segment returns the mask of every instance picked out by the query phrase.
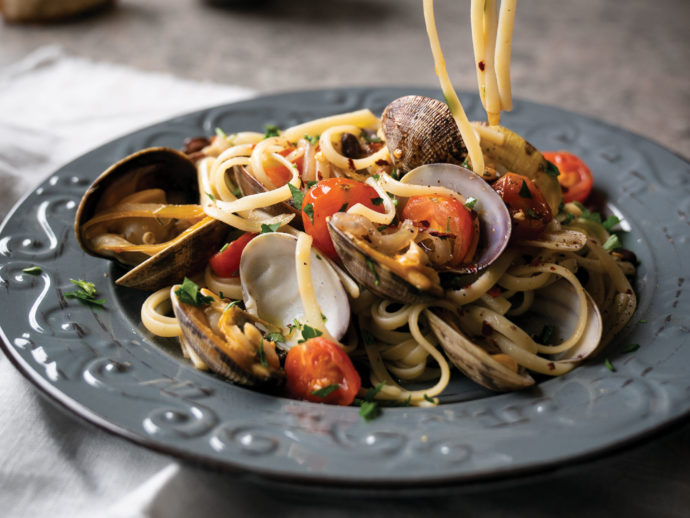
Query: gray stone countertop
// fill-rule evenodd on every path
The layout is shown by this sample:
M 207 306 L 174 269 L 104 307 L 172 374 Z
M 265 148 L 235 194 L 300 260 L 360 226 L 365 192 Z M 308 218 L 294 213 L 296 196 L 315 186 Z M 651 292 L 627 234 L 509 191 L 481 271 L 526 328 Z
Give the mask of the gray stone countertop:
M 56 42 L 72 54 L 190 78 L 246 86 L 264 93 L 334 86 L 371 85 L 437 86 L 423 21 L 421 0 L 225 0 L 236 7 L 217 7 L 199 0 L 118 0 L 116 7 L 55 25 L 0 25 L 0 65 L 16 61 L 38 46 Z M 513 50 L 512 71 L 514 96 L 586 114 L 646 136 L 686 157 L 690 156 L 690 31 L 686 28 L 690 15 L 690 3 L 685 0 L 521 0 L 518 7 Z M 436 17 L 451 78 L 458 89 L 476 91 L 469 20 L 469 1 L 436 0 Z

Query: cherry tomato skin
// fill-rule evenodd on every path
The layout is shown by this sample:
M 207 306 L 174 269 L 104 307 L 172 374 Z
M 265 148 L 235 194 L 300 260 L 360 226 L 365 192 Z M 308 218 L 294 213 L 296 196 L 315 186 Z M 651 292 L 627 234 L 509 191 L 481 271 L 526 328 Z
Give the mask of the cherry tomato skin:
M 379 202 L 379 195 L 371 186 L 355 180 L 344 178 L 329 178 L 320 181 L 309 189 L 304 198 L 302 208 L 302 218 L 305 232 L 311 236 L 315 247 L 328 256 L 334 259 L 338 258 L 337 254 L 331 240 L 326 219 L 334 213 L 348 209 L 357 203 L 361 203 L 365 206 L 378 212 L 384 212 L 382 204 L 376 205 L 373 201 Z M 313 221 L 311 215 L 303 210 L 310 205 L 313 212 Z
M 286 387 L 289 394 L 294 398 L 323 403 L 342 405 L 351 405 L 361 386 L 361 378 L 355 369 L 349 356 L 337 344 L 322 337 L 317 337 L 292 347 L 288 352 L 284 366 L 287 380 Z M 332 385 L 338 385 L 337 389 L 324 397 L 312 393 Z
M 471 212 L 458 200 L 449 196 L 435 195 L 416 195 L 409 198 L 402 212 L 401 217 L 412 221 L 419 229 L 431 230 L 441 234 L 454 234 L 455 240 L 452 259 L 448 266 L 455 266 L 461 263 L 469 250 L 472 242 L 474 232 Z
M 281 163 L 275 161 L 269 165 L 264 165 L 264 171 L 273 184 L 276 189 L 288 183 L 292 176 L 292 171 L 291 171 Z M 303 161 L 300 157 L 294 163 L 297 168 L 300 175 L 302 174 L 303 166 Z M 277 153 L 285 157 L 294 151 L 294 148 L 287 148 Z
M 534 238 L 541 234 L 546 226 L 553 218 L 551 211 L 542 194 L 534 183 L 527 177 L 509 172 L 494 183 L 493 188 L 501 197 L 507 206 L 512 219 L 512 237 L 528 239 Z M 524 186 L 528 189 L 529 194 L 525 193 Z
M 246 233 L 230 243 L 224 250 L 217 253 L 209 259 L 209 264 L 214 273 L 221 277 L 237 277 L 238 275 L 240 260 L 242 252 L 251 239 L 257 235 L 253 233 Z
M 593 175 L 587 165 L 577 156 L 566 151 L 559 151 L 557 152 L 543 152 L 544 157 L 558 167 L 560 173 L 558 179 L 563 191 L 563 199 L 565 203 L 574 201 L 585 202 L 592 189 L 593 183 Z

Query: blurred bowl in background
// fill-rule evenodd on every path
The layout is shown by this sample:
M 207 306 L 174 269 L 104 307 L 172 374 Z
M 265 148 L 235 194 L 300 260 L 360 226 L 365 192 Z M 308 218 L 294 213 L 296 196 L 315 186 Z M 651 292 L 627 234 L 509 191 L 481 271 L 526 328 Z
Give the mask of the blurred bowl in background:
M 21 23 L 48 22 L 57 21 L 107 6 L 114 5 L 116 0 L 0 0 L 0 9 L 6 21 L 14 23 Z

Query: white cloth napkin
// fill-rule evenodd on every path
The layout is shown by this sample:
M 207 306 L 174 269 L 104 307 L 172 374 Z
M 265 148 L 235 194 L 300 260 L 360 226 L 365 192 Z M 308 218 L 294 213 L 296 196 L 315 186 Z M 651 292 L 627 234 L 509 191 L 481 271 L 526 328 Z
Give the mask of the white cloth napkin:
M 57 46 L 40 47 L 16 64 L 0 69 L 0 220 L 18 199 L 63 164 L 100 144 L 137 128 L 204 107 L 240 100 L 251 96 L 253 92 L 244 88 L 184 80 L 163 74 L 138 71 L 124 66 L 94 62 L 67 55 Z M 7 516 L 101 516 L 113 505 L 113 516 L 153 516 L 155 496 L 166 479 L 178 469 L 169 459 L 115 438 L 62 413 L 46 402 L 14 369 L 7 358 L 0 354 L 0 515 Z

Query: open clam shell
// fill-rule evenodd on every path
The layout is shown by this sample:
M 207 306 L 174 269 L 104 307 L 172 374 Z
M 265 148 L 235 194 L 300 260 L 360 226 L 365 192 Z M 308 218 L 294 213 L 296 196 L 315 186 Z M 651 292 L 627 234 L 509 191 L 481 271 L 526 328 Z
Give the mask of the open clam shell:
M 457 165 L 442 163 L 422 165 L 403 177 L 402 183 L 429 186 L 442 186 L 461 194 L 466 198 L 473 197 L 478 199 L 474 209 L 478 214 L 480 225 L 480 242 L 473 264 L 453 269 L 459 273 L 476 273 L 484 269 L 494 262 L 505 249 L 509 242 L 512 228 L 511 220 L 509 212 L 500 196 L 492 189 L 490 185 L 470 170 Z
M 84 225 L 98 213 L 113 208 L 123 199 L 145 190 L 159 189 L 165 192 L 166 203 L 183 204 L 197 204 L 199 200 L 196 166 L 186 155 L 174 149 L 162 147 L 155 147 L 142 150 L 124 158 L 110 167 L 95 180 L 82 198 L 75 217 L 75 234 L 82 249 L 89 254 L 114 260 L 122 264 L 135 267 L 115 282 L 121 285 L 146 290 L 155 290 L 181 280 L 185 274 L 201 269 L 212 255 L 223 243 L 227 234 L 227 225 L 207 217 L 169 241 L 166 247 L 149 257 L 141 253 L 102 253 L 94 248 L 93 241 L 84 230 Z
M 426 311 L 430 327 L 438 339 L 447 356 L 454 365 L 469 378 L 488 389 L 496 391 L 512 391 L 524 389 L 534 384 L 534 379 L 528 374 L 513 371 L 495 359 L 481 347 L 468 338 L 458 327 L 453 325 L 453 320 L 447 311 L 437 313 L 430 311 Z
M 499 195 L 481 178 L 467 169 L 451 164 L 429 164 L 418 167 L 403 178 L 402 183 L 429 186 L 441 186 L 478 200 L 475 206 L 480 228 L 480 242 L 474 261 L 470 264 L 457 266 L 452 269 L 434 270 L 430 268 L 412 268 L 399 264 L 393 259 L 377 251 L 368 243 L 344 231 L 344 220 L 349 214 L 334 213 L 329 222 L 329 230 L 335 249 L 346 268 L 355 279 L 378 296 L 405 303 L 421 302 L 442 295 L 443 291 L 439 282 L 438 273 L 450 273 L 466 277 L 468 284 L 480 272 L 492 264 L 504 251 L 510 239 L 512 226 L 509 212 Z
M 286 331 L 289 325 L 304 318 L 304 307 L 300 297 L 296 266 L 296 254 L 297 239 L 292 235 L 274 232 L 260 235 L 251 240 L 242 253 L 240 265 L 244 303 L 248 311 L 259 318 Z M 336 339 L 340 339 L 345 333 L 349 324 L 350 312 L 349 302 L 345 291 L 336 273 L 317 251 L 311 250 L 311 274 L 317 302 L 324 317 L 326 330 Z M 294 343 L 288 340 L 288 345 Z
M 230 341 L 213 330 L 204 309 L 180 302 L 175 292 L 178 286 L 173 286 L 171 293 L 172 306 L 183 333 L 183 339 L 210 369 L 236 383 L 247 386 L 280 385 L 284 380 L 285 375 L 275 352 L 275 343 L 263 339 L 260 320 L 237 307 L 229 307 L 226 311 L 232 312 L 230 319 L 234 338 Z
M 400 98 L 393 101 L 385 108 L 381 118 L 383 131 L 386 138 L 386 142 L 395 166 L 404 173 L 424 164 L 444 162 L 461 165 L 467 156 L 467 151 L 455 121 L 448 107 L 444 102 L 426 97 L 413 95 Z

